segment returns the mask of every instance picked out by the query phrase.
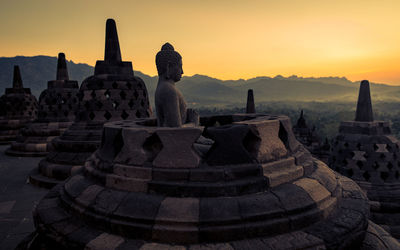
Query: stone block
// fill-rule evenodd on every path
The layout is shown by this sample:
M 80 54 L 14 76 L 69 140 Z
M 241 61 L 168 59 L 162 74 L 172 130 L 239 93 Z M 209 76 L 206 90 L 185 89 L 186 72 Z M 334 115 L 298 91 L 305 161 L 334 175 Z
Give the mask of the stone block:
M 242 197 L 238 200 L 239 204 L 240 212 L 242 218 L 251 220 L 255 219 L 259 220 L 264 219 L 268 219 L 282 216 L 286 210 L 281 209 L 281 204 L 276 196 L 270 193 L 259 193 L 261 194 L 250 195 Z
M 99 193 L 104 190 L 104 187 L 102 187 L 98 185 L 93 185 L 89 186 L 75 199 L 77 203 L 85 207 L 88 207 L 96 198 Z
M 159 128 L 156 132 L 161 141 L 163 146 L 161 150 L 153 161 L 153 166 L 161 168 L 194 168 L 198 167 L 201 159 L 197 153 L 193 148 L 194 142 L 198 139 L 202 132 L 201 128 L 192 128 L 188 127 L 186 128 L 173 129 L 167 128 Z
M 264 162 L 268 162 L 280 159 L 286 156 L 288 152 L 283 142 L 279 137 L 280 124 L 278 120 L 267 120 L 265 121 L 250 121 L 246 122 L 250 130 L 254 137 L 250 136 L 248 137 L 248 141 L 244 142 L 247 144 L 248 151 L 261 163 Z
M 114 164 L 113 172 L 117 175 L 121 176 L 147 180 L 152 179 L 152 168 L 140 166 L 133 166 L 118 164 Z
M 317 181 L 313 179 L 307 178 L 303 178 L 299 180 L 292 183 L 304 189 L 316 203 L 319 203 L 331 196 L 331 193 Z
M 145 151 L 143 145 L 146 140 L 151 135 L 147 130 L 122 129 L 122 137 L 124 141 L 124 144 L 121 150 L 115 159 L 115 162 L 130 165 L 134 165 L 141 166 L 147 160 L 147 156 Z
M 198 223 L 199 219 L 199 198 L 180 198 L 166 197 L 162 202 L 159 209 L 156 219 L 156 223 L 162 223 L 167 224 L 176 222 L 190 224 L 194 224 Z
M 96 250 L 100 250 L 117 249 L 119 245 L 120 245 L 124 242 L 124 238 L 121 237 L 116 235 L 106 233 L 102 233 L 94 239 L 89 242 L 85 247 L 85 250 L 92 250 L 90 249 Z
M 125 177 L 113 174 L 107 174 L 106 177 L 106 187 L 133 192 L 147 192 L 148 188 L 148 182 L 151 180 L 133 178 Z
M 270 190 L 275 194 L 281 202 L 283 208 L 290 213 L 294 213 L 308 208 L 317 207 L 315 202 L 306 191 L 300 187 L 296 185 L 292 184 L 283 184 Z
M 206 157 L 206 161 L 208 165 L 220 165 L 254 163 L 256 159 L 248 151 L 243 143 L 246 137 L 249 132 L 249 127 L 246 125 L 237 124 L 239 125 L 227 125 L 219 127 L 209 127 L 206 131 L 209 137 L 215 141 L 211 148 L 207 153 Z

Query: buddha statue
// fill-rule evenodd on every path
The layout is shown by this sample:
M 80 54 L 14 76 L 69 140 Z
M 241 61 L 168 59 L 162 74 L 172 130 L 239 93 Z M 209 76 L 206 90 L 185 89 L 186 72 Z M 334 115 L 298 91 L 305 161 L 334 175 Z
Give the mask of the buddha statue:
M 180 91 L 176 88 L 175 83 L 179 81 L 183 73 L 182 64 L 182 58 L 180 54 L 174 50 L 174 46 L 166 42 L 156 56 L 156 64 L 159 77 L 158 83 L 155 94 L 155 102 L 158 126 L 163 127 L 171 127 L 194 126 L 199 125 L 199 116 L 197 112 L 191 109 L 187 109 L 187 105 Z

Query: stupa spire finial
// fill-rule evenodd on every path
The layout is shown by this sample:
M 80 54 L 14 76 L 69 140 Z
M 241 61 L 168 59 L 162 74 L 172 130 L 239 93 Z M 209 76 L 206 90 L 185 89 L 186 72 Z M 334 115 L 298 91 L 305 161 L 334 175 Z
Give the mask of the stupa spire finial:
M 107 19 L 106 26 L 105 50 L 104 61 L 113 62 L 120 62 L 122 61 L 119 43 L 116 25 L 115 21 L 112 19 Z
M 355 121 L 365 122 L 369 122 L 374 120 L 373 117 L 372 105 L 370 93 L 370 88 L 369 83 L 367 80 L 363 80 L 360 84 L 359 94 L 358 98 L 356 114 Z
M 63 53 L 59 53 L 58 56 L 57 71 L 56 80 L 69 80 L 68 72 L 67 67 L 65 56 L 65 54 Z
M 20 72 L 19 66 L 17 65 L 14 66 L 13 79 L 13 88 L 21 89 L 23 88 L 23 84 Z
M 246 113 L 256 113 L 255 109 L 254 96 L 253 91 L 254 90 L 250 89 L 249 88 L 247 98 Z

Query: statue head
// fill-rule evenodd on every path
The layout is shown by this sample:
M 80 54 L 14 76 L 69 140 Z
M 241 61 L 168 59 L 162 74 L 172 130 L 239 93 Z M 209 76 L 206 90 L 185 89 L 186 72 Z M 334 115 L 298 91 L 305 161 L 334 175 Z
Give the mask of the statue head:
M 183 73 L 182 64 L 182 58 L 180 54 L 174 50 L 174 48 L 171 44 L 167 43 L 165 43 L 157 54 L 156 57 L 156 64 L 158 72 L 159 77 L 162 77 L 168 80 L 172 80 L 176 82 L 180 80 Z

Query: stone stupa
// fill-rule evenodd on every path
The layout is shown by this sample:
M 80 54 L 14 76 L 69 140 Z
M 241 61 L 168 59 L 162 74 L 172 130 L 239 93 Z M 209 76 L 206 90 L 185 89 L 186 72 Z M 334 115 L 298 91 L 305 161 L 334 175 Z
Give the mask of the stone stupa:
M 5 153 L 12 156 L 44 156 L 48 153 L 51 140 L 60 135 L 71 125 L 75 117 L 75 112 L 78 105 L 78 96 L 77 96 L 79 89 L 78 82 L 69 79 L 66 61 L 64 53 L 59 53 L 58 57 L 56 79 L 48 82 L 48 87 L 41 94 L 39 98 L 39 103 L 38 118 L 27 126 L 21 129 L 16 141 L 12 143 L 11 147 L 6 150 Z
M 255 104 L 254 98 L 253 89 L 249 89 L 248 91 L 246 107 L 246 113 L 250 114 L 252 113 L 256 113 Z
M 376 223 L 380 225 L 398 239 L 400 239 L 400 157 L 399 142 L 391 133 L 390 123 L 386 121 L 375 121 L 373 117 L 372 105 L 371 100 L 369 82 L 364 79 L 360 85 L 355 121 L 346 121 L 342 122 L 339 128 L 339 132 L 334 141 L 331 155 L 330 164 L 331 168 L 351 178 L 359 184 L 362 189 L 366 192 L 371 204 L 371 219 Z
M 6 88 L 4 95 L 0 97 L 1 112 L 0 123 L 0 144 L 9 144 L 16 139 L 20 129 L 30 122 L 36 119 L 38 111 L 38 103 L 36 97 L 31 94 L 30 88 L 24 88 L 21 76 L 19 66 L 14 66 L 13 80 L 13 84 L 12 88 Z
M 330 148 L 329 141 L 326 139 L 323 143 L 321 140 L 316 130 L 315 125 L 311 128 L 308 126 L 305 119 L 303 110 L 301 110 L 300 115 L 296 123 L 293 127 L 293 132 L 297 140 L 305 146 L 307 150 L 311 152 L 313 156 L 326 163 L 328 163 L 330 154 Z
M 87 78 L 82 82 L 79 92 L 79 105 L 77 110 L 75 122 L 63 134 L 52 141 L 52 149 L 45 158 L 39 163 L 39 167 L 30 174 L 30 182 L 34 184 L 49 188 L 66 179 L 74 173 L 79 171 L 87 158 L 100 146 L 103 124 L 108 121 L 113 121 L 149 117 L 151 114 L 147 90 L 145 84 L 142 79 L 134 75 L 131 62 L 122 61 L 115 21 L 108 18 L 106 25 L 105 51 L 104 60 L 96 62 L 94 75 Z
M 31 249 L 39 248 L 54 249 L 243 249 L 399 249 L 400 244 L 378 226 L 368 221 L 369 213 L 368 201 L 361 189 L 351 180 L 336 173 L 320 161 L 314 159 L 308 151 L 295 139 L 289 118 L 285 116 L 244 114 L 202 117 L 198 126 L 195 115 L 188 119 L 193 111 L 187 109 L 182 94 L 174 87 L 174 82 L 179 81 L 182 70 L 178 55 L 171 45 L 165 44 L 158 63 L 164 64 L 171 76 L 163 77 L 164 67 L 160 66 L 159 73 L 160 78 L 156 92 L 157 119 L 151 118 L 129 121 L 118 121 L 105 124 L 100 148 L 86 161 L 83 173 L 79 173 L 56 187 L 40 201 L 33 214 L 37 231 L 29 245 Z M 197 151 L 201 136 L 213 141 L 204 155 Z M 169 113 L 172 109 L 179 113 Z

